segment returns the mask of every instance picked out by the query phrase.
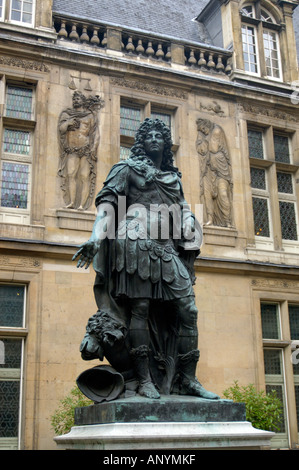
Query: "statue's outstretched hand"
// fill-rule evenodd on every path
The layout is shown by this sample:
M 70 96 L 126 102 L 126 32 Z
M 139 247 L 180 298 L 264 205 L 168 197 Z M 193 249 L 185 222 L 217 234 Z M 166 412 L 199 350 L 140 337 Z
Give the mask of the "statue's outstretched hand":
M 85 265 L 85 269 L 87 269 L 91 263 L 93 259 L 100 247 L 100 242 L 98 241 L 88 240 L 88 241 L 81 245 L 79 249 L 73 257 L 72 259 L 73 261 L 77 259 L 79 257 L 78 263 L 77 264 L 77 268 L 83 268 Z

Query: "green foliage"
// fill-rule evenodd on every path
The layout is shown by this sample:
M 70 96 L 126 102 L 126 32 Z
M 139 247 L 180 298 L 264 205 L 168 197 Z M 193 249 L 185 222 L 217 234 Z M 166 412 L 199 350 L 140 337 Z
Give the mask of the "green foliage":
M 66 433 L 70 431 L 71 427 L 74 426 L 74 412 L 76 407 L 80 407 L 87 406 L 93 404 L 93 402 L 84 396 L 77 386 L 75 386 L 66 397 L 61 400 L 58 408 L 52 416 L 51 419 L 51 425 L 54 430 L 55 435 L 61 435 Z
M 240 403 L 240 402 L 245 403 L 246 411 L 246 420 L 252 423 L 253 427 L 268 431 L 279 431 L 279 424 L 281 423 L 282 413 L 282 404 L 280 399 L 276 395 L 276 391 L 274 390 L 267 394 L 263 391 L 258 392 L 252 384 L 241 387 L 236 380 L 233 386 L 230 387 L 223 392 L 224 397 Z

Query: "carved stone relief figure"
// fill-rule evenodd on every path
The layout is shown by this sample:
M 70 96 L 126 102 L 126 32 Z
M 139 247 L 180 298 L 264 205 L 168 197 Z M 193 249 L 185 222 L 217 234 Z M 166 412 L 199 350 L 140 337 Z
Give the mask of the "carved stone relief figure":
M 60 115 L 58 125 L 58 134 L 60 149 L 60 157 L 58 174 L 61 178 L 61 187 L 63 194 L 63 198 L 67 208 L 71 209 L 86 210 L 90 206 L 93 199 L 95 185 L 96 173 L 97 150 L 99 141 L 99 131 L 98 112 L 104 105 L 103 100 L 98 96 L 85 97 L 80 91 L 73 92 L 73 107 L 65 109 Z
M 201 160 L 200 165 L 201 176 L 200 174 L 201 195 L 205 211 L 205 225 L 212 225 L 226 227 L 233 227 L 232 204 L 232 196 L 233 188 L 230 158 L 225 135 L 223 129 L 209 120 L 200 118 L 196 120 L 198 133 L 196 143 L 196 149 Z

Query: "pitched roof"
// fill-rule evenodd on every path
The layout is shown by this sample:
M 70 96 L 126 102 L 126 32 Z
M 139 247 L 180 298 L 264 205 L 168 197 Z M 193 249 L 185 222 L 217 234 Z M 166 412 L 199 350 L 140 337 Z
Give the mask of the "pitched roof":
M 53 12 L 67 15 L 87 20 L 87 19 L 105 23 L 120 25 L 129 29 L 135 29 L 184 40 L 210 44 L 211 42 L 209 35 L 204 25 L 194 20 L 209 1 L 209 0 L 136 0 L 132 1 L 128 0 L 103 0 L 99 1 L 95 0 L 53 0 Z
M 212 41 L 207 30 L 203 24 L 195 20 L 210 0 L 136 0 L 132 1 L 128 0 L 53 0 L 53 12 L 85 20 L 114 24 L 131 29 L 135 29 L 156 34 L 194 42 L 212 44 Z M 299 61 L 299 6 L 294 10 L 294 26 L 297 48 L 298 63 Z

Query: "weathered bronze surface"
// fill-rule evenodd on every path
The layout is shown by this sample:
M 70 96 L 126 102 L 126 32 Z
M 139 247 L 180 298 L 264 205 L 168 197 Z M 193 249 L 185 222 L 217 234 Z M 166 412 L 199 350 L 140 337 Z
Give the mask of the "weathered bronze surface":
M 172 144 L 170 129 L 160 120 L 145 119 L 137 132 L 130 158 L 113 166 L 101 190 L 96 197 L 97 216 L 90 239 L 81 246 L 72 259 L 78 259 L 78 267 L 88 267 L 92 261 L 96 274 L 94 289 L 98 310 L 88 321 L 86 333 L 80 348 L 83 359 L 107 358 L 112 368 L 123 376 L 125 382 L 119 388 L 119 394 L 126 397 L 137 394 L 153 400 L 172 393 L 218 400 L 217 395 L 204 389 L 195 376 L 199 356 L 197 322 L 197 311 L 193 289 L 195 279 L 193 266 L 200 249 L 202 234 L 200 227 L 184 198 L 180 174 L 173 164 Z M 115 377 L 107 377 L 107 372 L 98 368 L 94 375 L 95 385 L 87 384 L 81 375 L 76 382 L 87 396 L 103 387 L 106 391 L 106 399 L 98 390 L 98 401 L 110 400 L 110 388 L 115 393 Z

